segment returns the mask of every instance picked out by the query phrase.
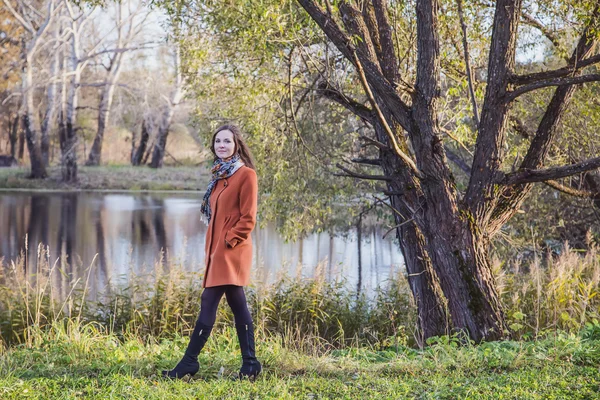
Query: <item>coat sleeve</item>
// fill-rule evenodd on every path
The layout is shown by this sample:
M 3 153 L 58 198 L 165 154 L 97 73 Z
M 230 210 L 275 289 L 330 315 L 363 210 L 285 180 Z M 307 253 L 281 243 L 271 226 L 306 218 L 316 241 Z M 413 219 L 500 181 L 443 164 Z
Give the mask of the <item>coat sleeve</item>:
M 240 212 L 241 216 L 237 223 L 231 227 L 229 231 L 226 231 L 225 240 L 229 246 L 233 248 L 239 243 L 247 239 L 254 228 L 256 223 L 258 189 L 256 172 L 249 168 L 249 172 L 242 183 L 239 196 Z

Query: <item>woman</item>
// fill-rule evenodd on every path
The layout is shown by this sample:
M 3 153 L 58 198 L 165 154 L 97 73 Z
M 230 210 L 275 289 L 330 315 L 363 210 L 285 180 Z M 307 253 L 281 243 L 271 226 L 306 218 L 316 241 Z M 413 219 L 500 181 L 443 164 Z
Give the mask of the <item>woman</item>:
M 215 156 L 212 171 L 212 176 L 200 210 L 209 222 L 205 245 L 206 263 L 203 284 L 204 290 L 201 297 L 201 309 L 187 348 L 183 357 L 174 369 L 162 372 L 164 377 L 181 378 L 187 375 L 193 376 L 199 369 L 198 355 L 208 339 L 215 322 L 218 304 L 224 294 L 233 312 L 243 361 L 239 374 L 240 378 L 255 378 L 263 370 L 255 355 L 253 322 L 249 312 L 243 287 L 248 285 L 252 260 L 252 246 L 251 233 L 255 226 L 257 207 L 257 178 L 251 154 L 241 135 L 240 129 L 234 125 L 223 125 L 213 135 L 211 150 Z

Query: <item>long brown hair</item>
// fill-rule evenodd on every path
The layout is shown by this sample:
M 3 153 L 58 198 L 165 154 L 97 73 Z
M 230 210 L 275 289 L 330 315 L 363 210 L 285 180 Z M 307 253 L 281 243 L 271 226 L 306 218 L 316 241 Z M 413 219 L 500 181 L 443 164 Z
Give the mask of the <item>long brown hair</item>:
M 222 131 L 227 130 L 231 131 L 233 135 L 234 145 L 235 143 L 234 155 L 239 154 L 240 158 L 244 163 L 244 164 L 250 168 L 255 169 L 254 162 L 252 155 L 249 148 L 244 141 L 242 135 L 241 129 L 237 126 L 233 124 L 226 124 L 221 126 L 217 129 L 213 135 L 211 143 L 211 150 L 214 156 L 215 160 L 218 158 L 215 151 L 214 145 L 217 134 Z

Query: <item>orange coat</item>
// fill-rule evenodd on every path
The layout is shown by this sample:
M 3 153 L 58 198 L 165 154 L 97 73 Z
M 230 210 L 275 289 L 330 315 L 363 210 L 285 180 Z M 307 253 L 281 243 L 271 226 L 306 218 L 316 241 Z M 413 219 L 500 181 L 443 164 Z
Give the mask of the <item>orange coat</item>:
M 229 178 L 218 180 L 209 199 L 212 215 L 208 228 L 205 245 L 205 269 L 203 287 L 226 285 L 246 286 L 249 282 L 252 259 L 252 242 L 251 233 L 255 226 L 256 221 L 258 189 L 256 172 L 247 166 L 243 166 Z

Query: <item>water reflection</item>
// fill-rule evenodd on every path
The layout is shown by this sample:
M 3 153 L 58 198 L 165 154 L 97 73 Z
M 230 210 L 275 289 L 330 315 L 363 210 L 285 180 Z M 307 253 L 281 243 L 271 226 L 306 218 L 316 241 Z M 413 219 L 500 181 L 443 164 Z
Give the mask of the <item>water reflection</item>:
M 26 254 L 28 274 L 36 274 L 38 256 L 48 257 L 52 265 L 61 256 L 65 267 L 63 279 L 87 278 L 88 267 L 93 264 L 89 277 L 89 283 L 92 294 L 104 290 L 109 282 L 126 282 L 131 275 L 151 274 L 157 266 L 180 265 L 186 270 L 201 271 L 204 264 L 204 241 L 207 227 L 200 220 L 201 195 L 196 193 L 140 194 L 114 194 L 87 192 L 80 193 L 0 192 L 0 255 L 5 266 L 20 254 Z M 273 227 L 269 225 L 263 228 L 257 227 L 253 234 L 254 248 L 254 283 L 270 283 L 284 273 L 294 276 L 314 276 L 318 267 L 328 280 L 344 276 L 353 289 L 359 287 L 370 290 L 380 285 L 403 264 L 403 257 L 392 240 L 381 240 L 382 231 L 360 229 L 349 233 L 345 238 L 333 236 L 327 233 L 317 233 L 296 242 L 285 243 Z M 45 244 L 44 253 L 38 253 L 38 243 Z

